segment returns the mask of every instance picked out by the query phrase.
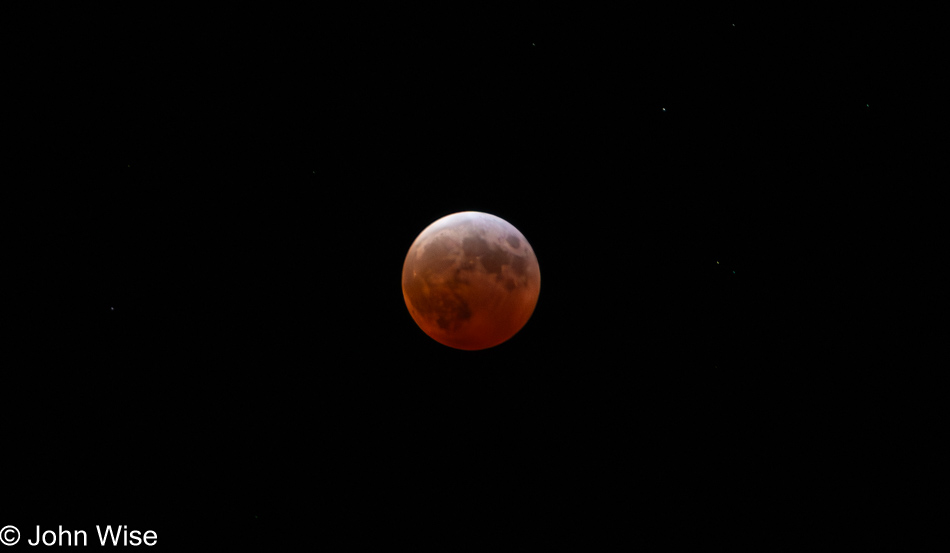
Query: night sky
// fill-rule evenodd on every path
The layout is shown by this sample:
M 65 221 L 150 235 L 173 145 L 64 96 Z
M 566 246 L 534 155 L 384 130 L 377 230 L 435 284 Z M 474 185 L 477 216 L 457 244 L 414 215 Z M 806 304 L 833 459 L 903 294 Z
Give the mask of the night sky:
M 885 15 L 861 13 L 817 18 L 723 10 L 685 15 L 672 9 L 580 14 L 405 13 L 395 10 L 369 13 L 82 14 L 41 40 L 24 31 L 20 48 L 51 60 L 21 68 L 51 83 L 40 91 L 33 147 L 50 153 L 22 204 L 24 240 L 43 242 L 30 269 L 31 315 L 20 327 L 28 351 L 17 364 L 4 455 L 16 464 L 36 509 L 6 503 L 0 525 L 92 528 L 98 523 L 157 529 L 160 547 L 171 550 L 202 544 L 279 543 L 322 547 L 411 545 L 444 549 L 470 542 L 587 546 L 619 539 L 632 545 L 774 543 L 857 522 L 882 498 L 866 481 L 880 466 L 862 463 L 870 434 L 887 434 L 890 385 L 875 360 L 879 343 L 853 329 L 882 315 L 867 302 L 884 276 L 843 274 L 871 252 L 893 251 L 893 219 L 877 216 L 894 186 L 894 98 L 888 87 L 900 59 L 882 30 Z M 451 350 L 427 337 L 412 321 L 399 288 L 403 260 L 416 235 L 439 217 L 466 210 L 490 212 L 516 225 L 534 248 L 542 271 L 540 299 L 529 323 L 506 344 L 476 352 Z

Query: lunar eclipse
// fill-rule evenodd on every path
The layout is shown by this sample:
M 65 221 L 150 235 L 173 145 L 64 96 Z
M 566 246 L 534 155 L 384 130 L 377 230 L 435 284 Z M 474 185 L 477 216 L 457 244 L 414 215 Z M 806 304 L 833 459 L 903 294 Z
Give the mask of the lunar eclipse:
M 426 334 L 443 345 L 462 350 L 479 350 L 494 347 L 512 338 L 528 321 L 536 307 L 540 288 L 540 271 L 535 253 L 521 232 L 505 220 L 487 213 L 468 211 L 449 215 L 437 220 L 423 230 L 410 247 L 403 268 L 402 289 L 406 305 L 413 319 Z

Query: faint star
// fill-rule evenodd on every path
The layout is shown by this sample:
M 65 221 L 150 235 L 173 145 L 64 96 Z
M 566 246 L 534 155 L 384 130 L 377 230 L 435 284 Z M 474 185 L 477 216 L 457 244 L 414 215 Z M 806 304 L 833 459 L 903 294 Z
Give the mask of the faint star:
M 114 311 L 114 307 L 110 307 L 110 311 Z
M 662 108 L 662 112 L 663 110 L 665 113 L 666 109 L 667 108 Z

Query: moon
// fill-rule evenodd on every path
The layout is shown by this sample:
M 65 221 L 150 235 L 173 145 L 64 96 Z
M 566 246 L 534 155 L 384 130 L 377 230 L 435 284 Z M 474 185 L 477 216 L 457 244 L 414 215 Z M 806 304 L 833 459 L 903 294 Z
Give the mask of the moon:
M 520 231 L 502 218 L 487 213 L 467 211 L 452 214 L 437 220 L 424 229 L 411 245 L 403 265 L 402 289 L 406 305 L 413 319 L 426 334 L 443 345 L 462 350 L 479 350 L 493 347 L 510 339 L 527 323 L 536 306 L 540 289 L 540 274 L 538 262 L 533 249 Z

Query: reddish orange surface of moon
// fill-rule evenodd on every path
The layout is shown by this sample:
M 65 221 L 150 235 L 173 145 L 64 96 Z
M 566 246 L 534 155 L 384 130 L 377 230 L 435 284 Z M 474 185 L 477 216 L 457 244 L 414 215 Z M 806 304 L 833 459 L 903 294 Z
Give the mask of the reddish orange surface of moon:
M 540 272 L 535 253 L 523 235 L 507 221 L 487 213 L 469 211 L 448 215 L 436 221 L 423 230 L 410 247 L 403 266 L 402 288 L 405 302 L 412 317 L 424 332 L 439 343 L 461 350 L 481 350 L 503 343 L 516 334 L 527 322 L 536 307 L 540 288 Z

